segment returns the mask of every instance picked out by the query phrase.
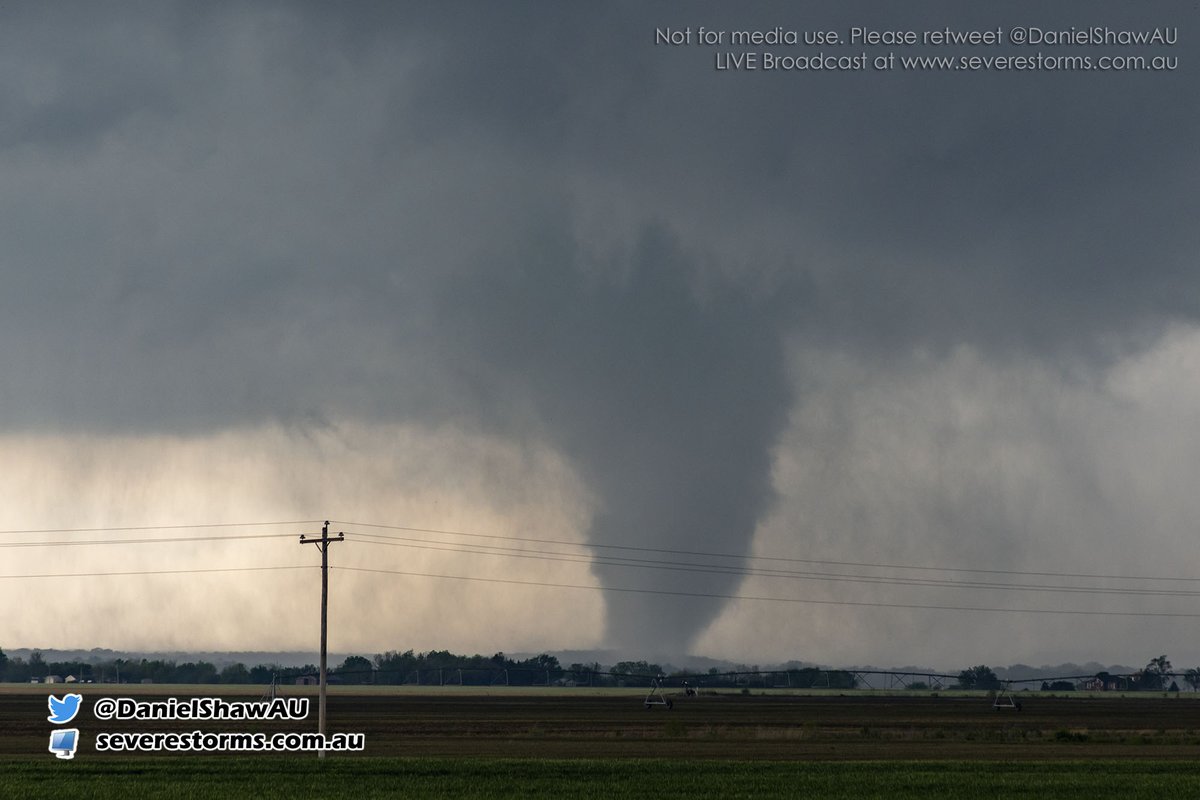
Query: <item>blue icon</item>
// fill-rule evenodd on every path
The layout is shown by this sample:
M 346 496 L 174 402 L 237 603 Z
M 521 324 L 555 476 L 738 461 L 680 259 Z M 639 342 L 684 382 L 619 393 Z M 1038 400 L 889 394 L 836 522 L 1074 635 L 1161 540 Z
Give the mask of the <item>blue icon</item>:
M 55 724 L 64 724 L 70 722 L 77 714 L 81 704 L 82 696 L 77 693 L 69 693 L 60 700 L 53 695 L 48 695 L 48 706 L 51 713 L 47 720 Z
M 59 729 L 51 732 L 48 750 L 61 759 L 72 759 L 76 753 L 79 729 Z

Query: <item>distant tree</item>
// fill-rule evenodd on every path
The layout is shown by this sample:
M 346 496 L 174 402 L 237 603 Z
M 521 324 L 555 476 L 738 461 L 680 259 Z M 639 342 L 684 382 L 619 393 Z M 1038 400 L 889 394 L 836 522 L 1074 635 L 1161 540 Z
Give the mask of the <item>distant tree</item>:
M 931 687 L 925 682 L 919 681 L 906 684 L 905 689 L 911 691 L 928 691 Z
M 372 678 L 372 662 L 365 657 L 352 655 L 347 657 L 340 666 L 335 669 L 334 673 L 340 677 L 345 684 L 365 684 L 370 682 Z
M 0 681 L 8 680 L 7 676 L 8 658 L 1 648 L 0 650 Z
M 376 680 L 393 684 L 402 684 L 417 670 L 417 658 L 412 649 L 402 652 L 390 651 L 375 656 L 374 663 L 377 671 Z
M 192 684 L 217 683 L 220 678 L 219 672 L 214 664 L 204 661 L 194 662 L 189 662 L 176 666 L 172 669 L 168 668 L 164 669 L 160 677 L 156 677 L 156 683 L 173 683 Z
M 47 674 L 56 675 L 62 678 L 69 676 L 73 676 L 77 679 L 82 679 L 83 667 L 78 661 L 61 661 L 59 662 L 47 662 Z
M 1075 684 L 1069 681 L 1060 680 L 1049 684 L 1049 691 L 1072 691 L 1076 690 Z
M 991 668 L 985 665 L 979 665 L 959 672 L 958 683 L 962 689 L 987 690 L 1000 689 L 1001 682 Z
M 586 663 L 580 663 L 576 662 L 571 664 L 566 671 L 570 674 L 572 680 L 579 684 L 583 684 L 596 685 L 600 678 L 595 674 L 600 672 L 602 668 L 600 664 L 596 662 Z
M 829 688 L 840 689 L 853 689 L 858 687 L 858 678 L 852 673 L 841 670 L 830 670 L 826 672 Z
M 1167 656 L 1163 654 L 1151 659 L 1145 668 L 1140 673 L 1138 682 L 1139 688 L 1149 690 L 1161 690 L 1166 685 L 1166 679 L 1172 671 L 1172 666 Z
M 126 680 L 127 683 L 135 683 L 148 679 L 154 683 L 174 683 L 181 682 L 177 676 L 178 669 L 176 663 L 172 660 L 163 660 L 159 659 L 149 660 L 143 658 L 139 664 L 130 663 L 130 674 Z M 199 681 L 188 680 L 187 683 L 198 683 Z
M 273 678 L 279 670 L 278 664 L 260 664 L 250 668 L 246 683 L 259 684 L 270 684 Z
M 1187 684 L 1192 687 L 1193 690 L 1200 690 L 1200 669 L 1196 668 L 1190 668 L 1185 672 L 1184 679 Z
M 42 679 L 46 677 L 48 673 L 48 668 L 44 661 L 43 654 L 39 651 L 35 651 L 30 655 L 29 662 L 29 672 L 31 677 Z
M 421 667 L 425 669 L 447 669 L 456 667 L 462 658 L 446 650 L 441 651 L 430 651 L 423 656 Z
M 612 667 L 610 671 L 615 674 L 630 675 L 637 675 L 649 677 L 655 677 L 662 673 L 662 669 L 659 665 L 649 663 L 643 660 L 637 661 L 625 661 L 619 662 Z
M 244 684 L 251 683 L 249 671 L 243 663 L 234 663 L 226 666 L 220 673 L 220 682 L 226 684 Z
M 651 679 L 663 673 L 661 665 L 641 661 L 626 661 L 620 662 L 611 667 L 610 671 L 618 680 L 623 681 L 628 685 L 638 685 L 645 686 L 650 685 Z
M 800 688 L 827 687 L 831 686 L 831 680 L 825 672 L 816 667 L 805 667 L 788 671 L 788 681 L 793 687 Z
M 553 678 L 561 675 L 563 671 L 557 658 L 548 654 L 543 653 L 530 660 L 535 668 L 539 669 L 548 670 Z
M 14 682 L 28 682 L 32 676 L 30 670 L 28 663 L 19 656 L 8 661 L 6 671 L 6 680 Z

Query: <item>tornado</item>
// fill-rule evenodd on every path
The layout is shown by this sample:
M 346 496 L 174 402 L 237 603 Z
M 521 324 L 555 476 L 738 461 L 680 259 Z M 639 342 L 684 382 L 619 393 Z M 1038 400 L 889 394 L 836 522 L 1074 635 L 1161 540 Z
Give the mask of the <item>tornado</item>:
M 570 458 L 595 499 L 595 512 L 586 536 L 594 554 L 593 572 L 602 584 L 607 622 L 605 645 L 635 654 L 683 654 L 737 590 L 756 527 L 772 505 L 771 451 L 785 423 L 791 397 L 784 370 L 779 317 L 772 302 L 730 285 L 700 286 L 694 267 L 667 234 L 647 233 L 621 268 L 599 276 L 572 263 L 564 246 L 561 260 L 543 258 L 518 270 L 495 271 L 477 282 L 472 303 L 455 294 L 460 324 L 473 330 L 469 358 L 488 364 L 486 383 L 501 397 L 518 398 L 531 417 L 525 424 Z M 641 559 L 639 567 L 616 559 Z M 719 553 L 721 558 L 686 554 Z M 704 563 L 708 572 L 688 568 Z

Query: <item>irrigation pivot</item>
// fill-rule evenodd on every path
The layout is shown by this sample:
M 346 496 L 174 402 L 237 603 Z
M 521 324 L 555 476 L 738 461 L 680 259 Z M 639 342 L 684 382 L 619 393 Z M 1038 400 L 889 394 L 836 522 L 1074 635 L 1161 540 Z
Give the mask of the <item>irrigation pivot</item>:
M 1011 685 L 1012 681 L 1007 681 L 1001 690 L 994 699 L 992 706 L 994 710 L 1003 710 L 1010 709 L 1018 712 L 1022 710 L 1022 705 L 1011 693 Z
M 663 681 L 666 676 L 660 675 L 651 679 L 650 690 L 644 701 L 644 707 L 648 710 L 653 706 L 660 705 L 669 710 L 673 708 L 673 701 L 663 693 Z

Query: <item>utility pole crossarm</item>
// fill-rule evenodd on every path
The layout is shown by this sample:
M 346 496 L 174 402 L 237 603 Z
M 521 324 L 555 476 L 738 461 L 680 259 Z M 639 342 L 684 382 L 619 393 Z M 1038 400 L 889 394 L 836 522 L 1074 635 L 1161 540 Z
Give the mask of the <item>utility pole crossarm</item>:
M 323 738 L 326 733 L 327 665 L 327 617 L 328 595 L 328 545 L 334 542 L 345 541 L 344 533 L 339 532 L 336 537 L 329 537 L 329 522 L 325 521 L 320 538 L 314 536 L 300 535 L 300 541 L 302 545 L 311 543 L 316 545 L 321 552 L 322 560 L 321 568 L 322 574 L 319 681 L 319 733 Z M 319 758 L 326 757 L 323 749 L 319 751 Z

